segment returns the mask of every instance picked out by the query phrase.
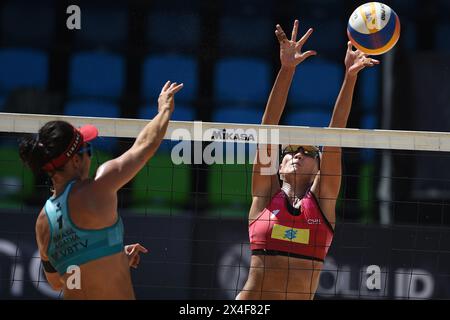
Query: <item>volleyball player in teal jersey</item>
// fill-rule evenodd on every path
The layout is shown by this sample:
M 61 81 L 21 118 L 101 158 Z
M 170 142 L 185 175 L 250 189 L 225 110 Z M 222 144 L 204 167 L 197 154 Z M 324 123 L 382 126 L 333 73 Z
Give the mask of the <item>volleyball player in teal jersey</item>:
M 137 267 L 140 258 L 139 253 L 147 253 L 146 249 L 139 244 L 123 246 L 123 223 L 117 212 L 117 191 L 135 176 L 156 152 L 166 132 L 171 115 L 174 109 L 174 96 L 184 85 L 168 82 L 164 85 L 158 100 L 158 113 L 142 130 L 131 148 L 119 157 L 104 163 L 98 169 L 94 179 L 88 178 L 91 161 L 91 152 L 90 141 L 97 137 L 98 132 L 95 127 L 88 125 L 77 129 L 65 121 L 53 121 L 46 124 L 40 129 L 38 134 L 23 139 L 19 148 L 21 158 L 35 173 L 45 171 L 51 178 L 53 185 L 53 196 L 47 200 L 37 219 L 36 226 L 36 238 L 46 277 L 53 290 L 63 290 L 65 299 L 135 299 L 129 267 Z M 78 281 L 71 276 L 76 277 L 78 267 Z

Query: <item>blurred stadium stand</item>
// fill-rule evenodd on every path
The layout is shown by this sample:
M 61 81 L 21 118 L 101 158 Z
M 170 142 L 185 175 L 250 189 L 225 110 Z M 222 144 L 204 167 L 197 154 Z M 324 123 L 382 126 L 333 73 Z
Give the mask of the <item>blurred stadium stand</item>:
M 344 72 L 344 66 L 335 62 L 314 57 L 300 66 L 294 77 L 289 95 L 290 103 L 295 105 L 295 109 L 311 109 L 316 110 L 320 109 L 331 114 L 343 80 Z
M 198 67 L 195 57 L 176 55 L 170 55 L 164 56 L 158 55 L 156 56 L 148 56 L 145 61 L 142 67 L 142 85 L 141 92 L 144 99 L 155 101 L 159 95 L 164 84 L 169 80 L 173 82 L 182 83 L 185 85 L 177 96 L 177 101 L 192 101 L 197 97 L 198 75 Z
M 116 99 L 120 98 L 123 93 L 125 82 L 125 61 L 121 56 L 106 52 L 81 52 L 74 54 L 70 62 L 69 87 L 69 96 L 78 98 L 83 97 L 96 97 Z
M 435 38 L 436 48 L 437 49 L 441 51 L 450 52 L 450 44 L 448 40 L 447 40 L 449 36 L 450 32 L 450 23 L 446 22 L 448 23 L 439 23 L 436 28 L 436 34 Z
M 237 10 L 237 1 L 222 1 L 214 2 L 175 0 L 169 3 L 140 1 L 109 4 L 106 10 L 103 1 L 77 1 L 82 9 L 82 29 L 74 31 L 61 30 L 57 27 L 65 20 L 56 13 L 65 6 L 50 0 L 34 2 L 19 0 L 1 2 L 0 8 L 0 110 L 9 112 L 60 113 L 73 115 L 118 117 L 127 116 L 149 119 L 157 113 L 157 99 L 163 84 L 168 80 L 184 83 L 184 88 L 178 95 L 173 120 L 259 123 L 269 93 L 279 67 L 278 46 L 274 33 L 275 23 L 281 23 L 289 36 L 294 17 L 300 20 L 299 37 L 311 26 L 315 31 L 303 50 L 316 49 L 319 55 L 303 63 L 298 69 L 294 78 L 282 124 L 327 126 L 343 77 L 347 19 L 355 5 L 352 1 L 328 0 L 287 1 L 282 7 L 274 1 L 262 2 L 255 0 L 240 2 Z M 397 52 L 409 54 L 418 50 L 450 51 L 447 36 L 450 30 L 449 1 L 443 0 L 427 3 L 417 1 L 385 0 L 399 14 L 402 25 L 402 33 Z M 382 100 L 381 95 L 382 67 L 363 71 L 358 82 L 350 124 L 362 128 L 378 128 Z M 371 154 L 362 156 L 362 162 L 371 164 L 374 160 Z M 115 142 L 106 143 L 109 155 L 114 154 Z M 208 182 L 207 177 L 198 183 L 205 192 Z M 429 38 L 432 46 L 424 45 L 423 40 Z
M 151 12 L 148 16 L 146 32 L 146 41 L 149 43 L 150 47 L 156 48 L 160 51 L 164 51 L 179 52 L 184 49 L 191 49 L 198 47 L 200 44 L 201 32 L 201 18 L 198 12 L 194 13 L 184 12 L 180 13 L 164 12 Z
M 224 58 L 218 62 L 215 68 L 214 83 L 214 87 L 215 99 L 220 103 L 240 102 L 253 103 L 257 103 L 261 105 L 267 98 L 270 91 L 271 69 L 270 65 L 266 61 L 259 59 L 233 58 Z
M 128 8 L 126 4 L 112 3 L 108 3 L 106 11 L 105 4 L 100 1 L 82 1 L 79 5 L 82 10 L 82 25 L 81 29 L 74 32 L 75 36 L 74 45 L 76 49 L 90 49 L 105 48 L 122 49 L 127 45 L 128 29 Z
M 53 46 L 55 38 L 56 15 L 54 5 L 54 1 L 49 0 L 43 1 L 27 1 L 16 0 L 12 1 L 4 1 L 2 9 L 0 13 L 1 41 L 1 46 L 19 47 L 49 48 Z
M 25 87 L 29 87 L 41 89 L 46 89 L 48 78 L 48 57 L 45 52 L 37 49 L 10 49 L 0 49 L 0 67 L 2 71 L 0 74 L 0 91 L 2 95 L 9 94 L 12 90 Z

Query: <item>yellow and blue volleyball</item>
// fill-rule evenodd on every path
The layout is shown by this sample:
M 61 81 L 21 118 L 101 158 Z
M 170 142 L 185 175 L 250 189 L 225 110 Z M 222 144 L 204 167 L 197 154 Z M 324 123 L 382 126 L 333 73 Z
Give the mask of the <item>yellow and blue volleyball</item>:
M 376 2 L 370 2 L 360 6 L 354 11 L 349 20 L 347 30 L 348 36 L 354 47 L 365 53 L 372 55 L 380 55 L 385 53 L 392 49 L 400 38 L 400 20 L 396 13 L 388 6 L 382 3 Z

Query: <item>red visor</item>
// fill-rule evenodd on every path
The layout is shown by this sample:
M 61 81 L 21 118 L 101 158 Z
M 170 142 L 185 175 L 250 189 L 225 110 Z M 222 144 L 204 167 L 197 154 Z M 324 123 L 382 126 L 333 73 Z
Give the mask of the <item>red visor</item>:
M 72 140 L 65 151 L 59 156 L 51 160 L 41 168 L 45 171 L 52 171 L 66 164 L 69 159 L 79 150 L 84 143 L 94 140 L 98 135 L 98 130 L 95 126 L 91 125 L 85 125 L 78 129 L 74 128 L 74 135 Z
M 98 137 L 98 130 L 95 126 L 88 124 L 87 124 L 78 129 L 78 130 L 81 134 L 83 136 L 83 140 L 84 142 L 88 142 L 93 140 Z

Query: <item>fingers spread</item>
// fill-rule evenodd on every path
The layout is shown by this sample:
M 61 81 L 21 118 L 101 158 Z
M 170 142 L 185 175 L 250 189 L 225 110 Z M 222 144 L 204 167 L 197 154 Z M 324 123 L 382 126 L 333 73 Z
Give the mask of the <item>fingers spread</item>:
M 372 66 L 380 64 L 380 61 L 375 59 L 368 58 L 364 58 L 363 63 L 364 66 Z
M 183 88 L 184 84 L 182 83 L 178 85 L 177 85 L 172 88 L 172 93 L 174 93 L 174 94 L 181 90 Z
M 297 43 L 298 46 L 303 46 L 309 38 L 313 32 L 313 30 L 311 27 L 305 34 Z
M 171 82 L 169 81 L 167 81 L 163 87 L 162 90 L 162 92 L 165 92 L 169 87 Z
M 347 46 L 348 44 L 348 51 L 353 51 L 353 46 L 351 42 L 352 41 L 348 41 Z
M 285 33 L 279 24 L 277 24 L 275 33 L 277 37 L 279 42 L 282 43 L 282 42 L 287 41 L 287 37 Z
M 291 37 L 291 41 L 294 41 L 295 42 L 297 37 L 299 21 L 295 19 L 294 24 Z
M 308 51 L 307 51 L 303 53 L 300 57 L 301 60 L 304 60 L 312 56 L 317 55 L 317 52 L 312 50 Z

